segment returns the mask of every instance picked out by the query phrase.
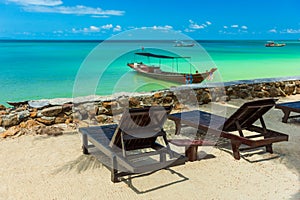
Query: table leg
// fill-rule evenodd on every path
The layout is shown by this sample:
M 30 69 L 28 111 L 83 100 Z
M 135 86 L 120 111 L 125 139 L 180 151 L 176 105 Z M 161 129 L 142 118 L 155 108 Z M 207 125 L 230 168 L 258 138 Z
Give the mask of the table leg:
M 188 161 L 191 161 L 192 162 L 197 160 L 197 156 L 198 146 L 187 146 L 185 152 L 186 157 L 188 157 Z

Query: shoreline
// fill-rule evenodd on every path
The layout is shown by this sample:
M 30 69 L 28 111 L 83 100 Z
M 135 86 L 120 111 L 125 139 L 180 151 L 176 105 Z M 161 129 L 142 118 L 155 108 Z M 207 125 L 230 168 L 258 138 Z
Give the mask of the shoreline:
M 43 134 L 48 127 L 61 124 L 75 126 L 74 124 L 99 125 L 113 122 L 126 108 L 136 108 L 146 106 L 172 106 L 175 111 L 182 111 L 186 108 L 192 106 L 196 107 L 213 102 L 227 102 L 233 99 L 242 99 L 251 100 L 255 98 L 276 98 L 296 95 L 300 93 L 300 81 L 296 77 L 292 80 L 282 81 L 281 79 L 277 79 L 270 82 L 257 82 L 255 79 L 247 84 L 244 82 L 234 82 L 230 84 L 221 84 L 208 85 L 205 87 L 196 87 L 192 85 L 188 85 L 177 87 L 173 87 L 167 90 L 161 90 L 153 92 L 143 93 L 126 93 L 126 92 L 105 96 L 99 96 L 95 95 L 72 98 L 62 98 L 52 99 L 34 100 L 19 102 L 8 102 L 13 108 L 7 108 L 0 104 L 0 138 L 13 137 L 25 134 L 38 127 Z M 62 134 L 59 130 L 58 133 L 50 133 L 53 134 Z
M 300 81 L 300 76 L 285 76 L 287 77 L 265 78 L 250 79 L 244 80 L 235 80 L 223 82 L 219 82 L 207 83 L 206 82 L 202 85 L 192 84 L 194 85 L 185 85 L 173 86 L 170 88 L 155 90 L 142 92 L 138 92 L 138 95 L 148 95 L 152 93 L 169 90 L 173 88 L 184 88 L 189 87 L 194 89 L 205 88 L 222 87 L 226 87 L 245 84 L 249 85 L 258 84 L 262 84 L 276 82 L 298 81 Z M 63 101 L 70 102 L 75 101 L 72 99 L 80 99 L 77 101 L 81 102 L 80 101 L 84 102 L 84 98 L 99 98 L 94 101 L 98 100 L 98 101 L 111 99 L 117 96 L 122 96 L 131 95 L 131 97 L 133 93 L 129 92 L 120 92 L 115 94 L 107 95 L 98 95 L 96 94 L 94 95 L 74 97 L 63 97 L 51 98 L 33 99 L 29 99 L 25 100 L 25 99 L 17 101 L 13 101 L 7 100 L 5 103 L 12 106 L 10 103 L 14 104 L 19 102 L 22 103 L 26 103 L 30 101 Z

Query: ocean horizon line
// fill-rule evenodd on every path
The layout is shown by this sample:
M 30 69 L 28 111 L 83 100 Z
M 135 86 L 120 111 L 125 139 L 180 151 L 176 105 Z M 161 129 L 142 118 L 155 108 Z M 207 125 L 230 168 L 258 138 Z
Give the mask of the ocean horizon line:
M 171 41 L 173 42 L 177 40 L 171 39 L 163 39 L 159 40 L 157 39 L 149 40 L 143 39 L 145 40 L 138 39 L 126 40 L 106 39 L 1 39 L 0 37 L 0 42 L 97 42 L 110 41 L 114 42 L 114 41 L 118 42 L 127 41 L 147 41 L 151 42 L 160 41 Z M 211 41 L 215 42 L 220 41 L 299 41 L 300 43 L 300 40 L 298 39 L 194 39 L 190 40 L 180 40 L 183 41 L 189 41 L 204 42 Z

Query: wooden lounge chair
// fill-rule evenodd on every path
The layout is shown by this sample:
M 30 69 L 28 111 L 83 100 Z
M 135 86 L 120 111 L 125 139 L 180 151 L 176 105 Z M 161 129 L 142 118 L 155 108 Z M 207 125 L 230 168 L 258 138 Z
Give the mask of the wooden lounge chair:
M 124 112 L 118 125 L 111 125 L 81 128 L 78 130 L 81 132 L 83 140 L 83 151 L 86 155 L 90 151 L 94 151 L 94 155 L 105 165 L 111 170 L 111 181 L 116 182 L 120 181 L 120 177 L 133 174 L 151 172 L 172 166 L 183 164 L 186 162 L 186 157 L 171 150 L 166 137 L 166 133 L 163 129 L 163 125 L 167 118 L 167 114 L 171 111 L 171 107 L 148 107 L 144 108 L 128 109 Z M 161 142 L 157 141 L 160 136 L 162 138 Z M 89 141 L 92 145 L 88 145 Z
M 223 117 L 212 114 L 206 112 L 198 111 L 193 111 L 182 113 L 170 114 L 168 118 L 175 121 L 176 127 L 176 134 L 180 133 L 181 124 L 183 124 L 197 128 L 204 131 L 209 131 L 209 132 L 220 136 L 225 138 L 230 139 L 234 158 L 238 160 L 240 159 L 240 146 L 243 144 L 249 146 L 244 149 L 250 149 L 265 146 L 267 152 L 273 153 L 272 144 L 276 142 L 288 141 L 288 135 L 268 129 L 263 119 L 263 115 L 268 111 L 275 105 L 276 99 L 265 99 L 249 102 L 248 102 L 243 105 L 233 114 L 227 119 Z M 255 135 L 245 136 L 243 131 L 245 130 L 256 133 Z M 258 119 L 262 126 L 253 125 Z M 236 131 L 238 132 L 238 134 L 232 133 Z
M 300 101 L 295 101 L 297 102 L 292 102 L 276 104 L 275 107 L 275 108 L 280 109 L 283 111 L 284 115 L 282 119 L 282 122 L 287 123 L 287 120 L 290 118 L 296 118 L 300 117 L 300 115 L 296 115 L 290 116 L 291 112 L 293 112 L 300 113 Z

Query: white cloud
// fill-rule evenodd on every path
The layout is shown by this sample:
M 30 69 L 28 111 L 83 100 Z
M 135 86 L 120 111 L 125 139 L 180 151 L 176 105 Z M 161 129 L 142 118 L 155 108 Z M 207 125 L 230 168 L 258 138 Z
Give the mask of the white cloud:
M 298 29 L 286 29 L 286 31 L 284 32 L 292 34 L 296 34 L 300 33 L 300 29 L 296 30 Z
M 117 32 L 122 30 L 121 26 L 120 25 L 116 25 L 113 30 L 113 32 Z
M 87 27 L 80 29 L 72 28 L 71 32 L 74 33 L 90 33 L 95 32 L 93 33 L 98 32 L 105 32 L 111 29 L 113 29 L 114 32 L 121 31 L 121 29 L 122 29 L 120 25 L 116 25 L 115 27 L 111 24 L 105 24 L 107 25 L 97 26 L 93 26 L 93 25 L 89 27 Z
M 191 29 L 203 29 L 209 26 L 210 24 L 211 26 L 211 22 L 207 21 L 206 22 L 201 24 L 201 25 L 198 24 L 192 20 L 189 20 L 189 24 L 190 22 L 189 27 Z
M 109 18 L 109 16 L 107 15 L 93 15 L 90 17 L 95 18 Z
M 223 26 L 224 29 L 227 29 L 229 27 L 227 26 Z
M 186 32 L 194 32 L 196 30 L 189 29 L 187 28 L 183 31 Z
M 114 27 L 113 26 L 112 24 L 107 24 L 102 26 L 101 25 L 101 29 L 105 29 L 108 30 Z
M 238 28 L 240 26 L 238 25 L 231 25 L 232 28 Z
M 90 31 L 95 32 L 99 32 L 100 30 L 100 28 L 95 26 L 90 26 Z
M 277 30 L 276 29 L 272 29 L 267 32 L 273 33 L 277 33 Z
M 169 30 L 173 29 L 173 27 L 169 25 L 162 26 L 158 26 L 154 25 L 156 26 L 151 27 L 152 29 L 157 30 Z
M 244 25 L 245 26 L 241 26 L 241 29 L 247 30 L 248 28 L 248 27 Z
M 102 10 L 101 8 L 97 8 L 87 7 L 82 5 L 78 5 L 73 7 L 59 6 L 54 7 L 40 6 L 28 6 L 24 7 L 24 10 L 30 12 L 52 13 L 68 14 L 87 15 L 113 15 L 120 16 L 124 14 L 124 11 L 114 10 Z
M 60 0 L 7 0 L 7 2 L 11 2 L 22 5 L 31 5 L 48 6 L 57 6 L 62 4 L 64 3 Z

